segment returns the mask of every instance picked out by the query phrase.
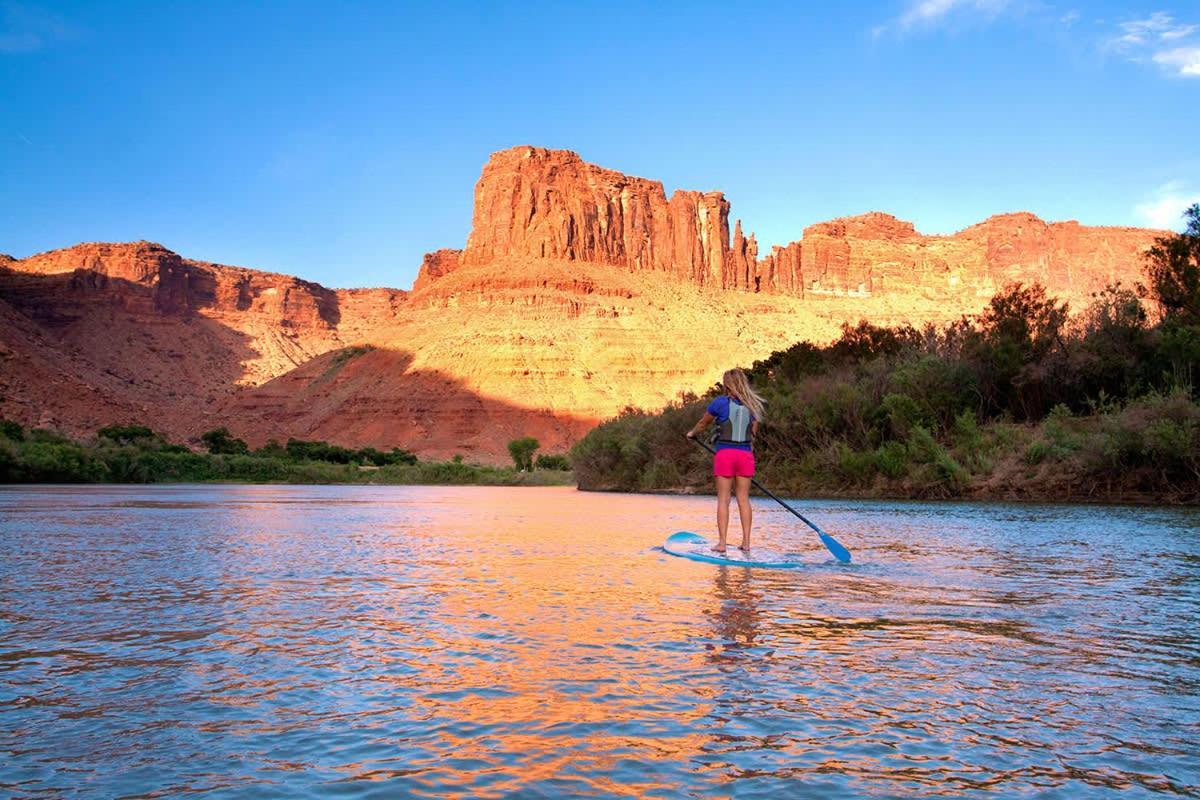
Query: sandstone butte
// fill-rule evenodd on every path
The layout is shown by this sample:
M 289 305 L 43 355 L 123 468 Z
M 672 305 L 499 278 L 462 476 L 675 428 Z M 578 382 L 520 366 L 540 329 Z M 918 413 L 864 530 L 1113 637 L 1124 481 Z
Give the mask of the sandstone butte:
M 182 440 L 222 424 L 254 445 L 295 436 L 355 446 L 408 447 L 422 456 L 503 462 L 509 439 L 533 434 L 548 452 L 562 452 L 592 426 L 630 406 L 656 409 L 686 390 L 704 390 L 730 365 L 746 364 L 802 339 L 830 340 L 843 322 L 941 322 L 979 311 L 993 293 L 1012 281 L 1039 282 L 1080 310 L 1105 284 L 1138 280 L 1144 252 L 1163 231 L 1045 222 L 1029 213 L 1000 214 L 948 237 L 921 235 L 912 224 L 878 212 L 811 225 L 797 241 L 760 253 L 754 236 L 730 221 L 730 205 L 720 192 L 677 191 L 667 199 L 662 184 L 588 164 L 572 152 L 521 146 L 492 155 L 475 188 L 473 225 L 464 250 L 444 249 L 426 255 L 412 289 L 335 290 L 291 276 L 190 260 L 152 242 L 82 244 L 21 259 L 0 255 L 0 416 L 84 436 L 109 423 L 142 423 Z

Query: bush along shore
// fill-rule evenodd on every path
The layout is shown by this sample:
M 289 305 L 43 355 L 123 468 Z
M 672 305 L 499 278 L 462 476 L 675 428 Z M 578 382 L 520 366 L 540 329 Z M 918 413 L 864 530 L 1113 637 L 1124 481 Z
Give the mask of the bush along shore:
M 272 442 L 255 451 L 223 429 L 206 432 L 201 438 L 207 452 L 197 452 L 169 442 L 144 426 L 110 426 L 99 431 L 93 440 L 75 441 L 56 432 L 42 429 L 27 430 L 10 421 L 0 421 L 0 483 L 121 483 L 210 482 L 330 484 L 522 485 L 526 486 L 571 485 L 574 481 L 562 456 L 539 456 L 535 468 L 498 467 L 467 463 L 457 456 L 452 461 L 420 461 L 413 454 L 397 448 L 386 452 L 372 448 L 352 449 L 321 442 L 290 439 L 285 446 Z
M 789 494 L 844 497 L 1016 499 L 1058 501 L 1200 503 L 1200 412 L 1194 380 L 1200 376 L 1200 207 L 1192 207 L 1187 233 L 1162 239 L 1146 258 L 1147 285 L 1136 291 L 1117 284 L 1096 295 L 1084 313 L 1073 316 L 1039 286 L 1008 285 L 980 315 L 940 328 L 844 326 L 841 338 L 825 347 L 802 342 L 753 365 L 747 372 L 769 405 L 756 444 L 760 480 L 769 487 Z M 703 413 L 707 400 L 690 395 L 656 414 L 631 410 L 591 431 L 571 452 L 580 489 L 639 491 L 712 491 L 710 457 L 683 435 Z

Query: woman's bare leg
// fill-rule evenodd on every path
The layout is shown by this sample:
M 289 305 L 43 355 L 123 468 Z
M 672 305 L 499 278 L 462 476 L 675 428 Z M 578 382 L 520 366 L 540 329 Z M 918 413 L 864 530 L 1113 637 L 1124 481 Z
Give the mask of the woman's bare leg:
M 742 542 L 739 548 L 745 551 L 749 551 L 752 522 L 752 509 L 749 496 L 751 485 L 751 478 L 738 475 L 735 479 L 735 487 L 742 531 Z
M 713 549 L 717 552 L 726 552 L 729 517 L 729 507 L 734 479 L 729 477 L 718 477 L 716 478 L 717 496 L 717 523 L 719 535 L 719 544 Z

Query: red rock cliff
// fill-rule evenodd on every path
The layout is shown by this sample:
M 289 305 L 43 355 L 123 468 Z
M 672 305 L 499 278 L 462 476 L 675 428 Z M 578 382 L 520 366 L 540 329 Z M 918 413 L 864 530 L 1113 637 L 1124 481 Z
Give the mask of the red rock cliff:
M 501 258 L 561 259 L 667 272 L 703 284 L 723 285 L 729 244 L 728 203 L 720 192 L 676 191 L 668 202 L 661 183 L 634 177 L 586 163 L 574 152 L 522 146 L 494 154 L 485 166 L 475 189 L 474 224 L 461 260 L 468 265 L 486 264 Z
M 919 235 L 912 224 L 878 212 L 811 225 L 800 240 L 774 249 L 758 267 L 763 276 L 762 288 L 791 294 L 856 295 L 902 295 L 913 292 L 966 297 L 989 295 L 1010 282 L 1040 283 L 1080 308 L 1094 292 L 1115 281 L 1133 282 L 1141 275 L 1142 255 L 1162 232 L 1128 227 L 1085 227 L 1076 222 L 1048 223 L 1026 212 L 995 216 L 948 237 Z
M 1159 233 L 1135 228 L 1085 227 L 1073 222 L 1047 223 L 1025 212 L 993 217 L 952 236 L 924 236 L 910 223 L 877 211 L 805 227 L 801 240 L 775 247 L 760 260 L 754 234 L 744 235 L 740 220 L 730 236 L 729 204 L 720 192 L 676 191 L 668 201 L 660 182 L 630 176 L 584 162 L 575 152 L 523 146 L 493 154 L 476 185 L 473 227 L 465 250 L 429 253 L 414 289 L 423 289 L 458 267 L 507 262 L 558 260 L 610 265 L 633 271 L 654 270 L 714 288 L 786 294 L 799 297 L 896 295 L 913 292 L 970 298 L 991 293 L 1010 281 L 1038 282 L 1077 303 L 1112 280 L 1132 279 L 1141 266 L 1141 254 Z

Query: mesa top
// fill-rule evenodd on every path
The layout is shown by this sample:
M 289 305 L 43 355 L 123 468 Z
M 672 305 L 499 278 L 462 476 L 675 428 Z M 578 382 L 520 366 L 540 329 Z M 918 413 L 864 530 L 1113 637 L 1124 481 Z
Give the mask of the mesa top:
M 756 420 L 752 412 L 738 400 L 725 394 L 714 399 L 709 405 L 706 411 L 716 419 L 718 435 L 715 445 L 715 450 L 732 449 L 752 451 L 752 423 Z

